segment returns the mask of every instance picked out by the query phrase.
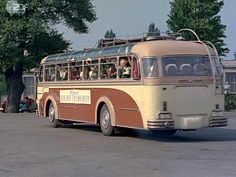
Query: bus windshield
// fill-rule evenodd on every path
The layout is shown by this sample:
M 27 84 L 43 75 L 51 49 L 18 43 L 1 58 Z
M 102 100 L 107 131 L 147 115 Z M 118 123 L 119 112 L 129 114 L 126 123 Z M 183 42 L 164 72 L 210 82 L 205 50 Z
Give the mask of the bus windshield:
M 205 56 L 175 56 L 171 57 L 167 57 L 163 58 L 162 62 L 163 72 L 164 76 L 210 76 L 212 75 L 212 71 L 210 62 L 209 57 Z

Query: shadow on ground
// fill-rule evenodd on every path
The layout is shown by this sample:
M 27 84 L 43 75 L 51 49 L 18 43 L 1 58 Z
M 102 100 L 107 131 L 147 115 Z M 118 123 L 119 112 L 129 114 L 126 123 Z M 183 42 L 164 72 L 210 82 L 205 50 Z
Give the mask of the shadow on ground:
M 127 131 L 120 133 L 117 134 L 113 137 L 126 137 L 142 139 L 154 141 L 171 142 L 181 143 L 190 142 L 203 142 L 232 141 L 236 141 L 236 129 L 220 128 L 203 128 L 205 129 L 201 129 L 194 131 L 186 131 L 188 132 L 183 131 L 179 131 L 173 136 L 163 136 L 157 133 L 153 133 L 149 131 L 139 130 L 131 130 L 127 132 Z M 79 129 L 81 130 L 94 132 L 101 133 L 100 127 L 95 125 L 81 124 L 78 124 L 74 125 L 64 125 L 63 128 Z

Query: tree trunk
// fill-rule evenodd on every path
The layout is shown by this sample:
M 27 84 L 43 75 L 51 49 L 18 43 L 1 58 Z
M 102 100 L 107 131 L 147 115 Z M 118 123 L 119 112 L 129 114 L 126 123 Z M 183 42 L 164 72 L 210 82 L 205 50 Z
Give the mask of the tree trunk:
M 16 67 L 11 67 L 7 69 L 6 70 L 5 74 L 7 93 L 7 99 L 8 103 L 7 107 L 7 111 L 11 113 L 18 113 L 19 111 L 19 107 L 22 94 L 25 88 L 22 78 L 23 72 L 23 64 L 20 62 L 19 62 L 14 66 Z

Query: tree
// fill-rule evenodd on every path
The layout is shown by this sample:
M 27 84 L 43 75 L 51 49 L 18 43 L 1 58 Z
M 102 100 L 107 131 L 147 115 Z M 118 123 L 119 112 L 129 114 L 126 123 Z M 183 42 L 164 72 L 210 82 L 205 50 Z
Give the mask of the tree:
M 224 42 L 226 26 L 221 23 L 221 17 L 219 13 L 224 4 L 223 0 L 175 0 L 172 2 L 170 2 L 171 6 L 171 10 L 167 22 L 170 32 L 176 32 L 181 29 L 185 28 L 189 28 L 195 31 L 199 36 L 201 40 L 205 41 L 209 41 L 213 43 L 216 47 L 218 51 L 220 56 L 224 56 L 229 51 Z M 189 35 L 183 36 L 188 39 L 193 39 L 193 36 Z
M 111 30 L 107 30 L 104 36 L 104 38 L 115 38 L 116 36 L 117 35 L 113 32 L 112 28 Z
M 24 90 L 24 85 L 22 81 L 22 77 L 23 71 L 31 68 L 38 64 L 40 60 L 47 55 L 60 52 L 67 50 L 70 44 L 69 42 L 63 39 L 62 34 L 59 34 L 54 28 L 55 24 L 63 23 L 68 27 L 79 33 L 84 33 L 88 32 L 88 28 L 87 24 L 97 19 L 93 8 L 93 4 L 88 0 L 19 0 L 18 3 L 25 5 L 26 9 L 24 14 L 16 14 L 10 15 L 6 10 L 6 6 L 7 0 L 2 0 L 0 4 L 0 74 L 2 73 L 5 77 L 7 94 L 8 98 L 9 112 L 18 112 L 19 104 L 22 93 Z
M 4 80 L 4 76 L 2 75 L 0 75 L 0 99 L 2 102 L 1 97 L 2 96 L 6 94 L 6 84 Z
M 159 31 L 158 27 L 155 27 L 155 23 L 151 23 L 149 26 L 147 36 L 160 36 L 160 29 Z

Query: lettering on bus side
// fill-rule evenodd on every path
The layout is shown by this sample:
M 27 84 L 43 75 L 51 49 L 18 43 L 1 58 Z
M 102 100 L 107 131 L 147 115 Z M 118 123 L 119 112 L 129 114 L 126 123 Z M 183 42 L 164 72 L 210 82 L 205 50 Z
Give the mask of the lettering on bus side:
M 60 103 L 65 103 L 82 104 L 91 104 L 91 91 L 89 90 L 60 90 Z

